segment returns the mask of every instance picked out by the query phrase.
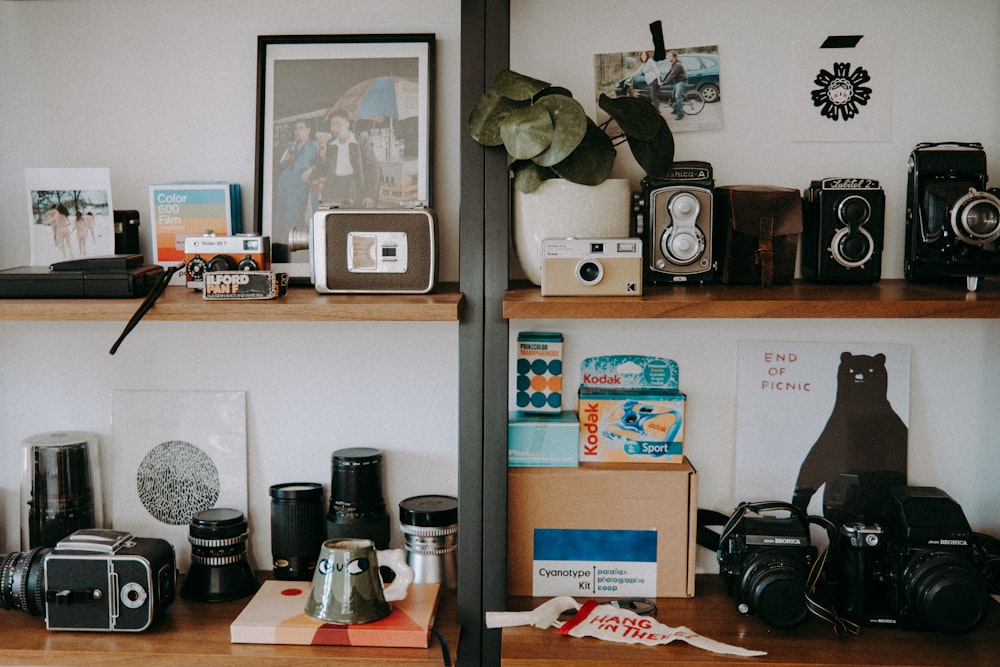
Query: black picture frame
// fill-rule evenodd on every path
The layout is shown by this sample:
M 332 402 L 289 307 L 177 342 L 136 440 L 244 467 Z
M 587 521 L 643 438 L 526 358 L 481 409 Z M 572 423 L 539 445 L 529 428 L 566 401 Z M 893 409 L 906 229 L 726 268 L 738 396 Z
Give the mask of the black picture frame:
M 290 228 L 307 228 L 311 214 L 325 204 L 351 208 L 396 208 L 421 204 L 432 207 L 431 183 L 435 35 L 431 33 L 406 34 L 308 35 L 258 36 L 258 51 L 254 215 L 256 231 L 271 238 L 273 270 L 287 271 L 293 276 L 308 276 L 308 250 L 289 252 L 288 241 Z M 331 150 L 321 155 L 320 143 L 335 144 L 330 128 L 333 116 L 346 111 L 356 149 L 349 150 L 354 174 L 351 179 L 335 174 Z M 309 131 L 305 142 L 297 141 L 295 133 Z M 312 163 L 312 171 L 302 178 L 306 163 Z M 297 148 L 286 152 L 294 142 Z M 355 196 L 344 196 L 345 189 Z

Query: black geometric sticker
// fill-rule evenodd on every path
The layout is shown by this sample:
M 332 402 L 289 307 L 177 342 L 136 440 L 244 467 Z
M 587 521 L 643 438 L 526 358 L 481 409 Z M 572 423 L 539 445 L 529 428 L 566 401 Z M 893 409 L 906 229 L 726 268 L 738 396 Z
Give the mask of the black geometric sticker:
M 851 63 L 834 63 L 832 73 L 822 68 L 813 82 L 820 88 L 811 91 L 814 107 L 821 107 L 820 114 L 833 121 L 842 120 L 847 121 L 854 118 L 859 112 L 859 106 L 867 105 L 872 93 L 872 89 L 863 85 L 871 80 L 867 70 L 859 66 L 851 71 Z

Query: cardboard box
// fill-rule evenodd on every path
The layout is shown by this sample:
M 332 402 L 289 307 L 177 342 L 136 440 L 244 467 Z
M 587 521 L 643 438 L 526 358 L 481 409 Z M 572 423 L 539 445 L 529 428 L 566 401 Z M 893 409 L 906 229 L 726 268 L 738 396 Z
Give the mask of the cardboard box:
M 678 363 L 669 359 L 639 355 L 613 355 L 587 358 L 581 363 L 581 384 L 579 390 L 578 417 L 580 423 L 579 454 L 581 462 L 621 462 L 676 463 L 683 461 L 686 396 L 678 390 Z
M 576 412 L 561 412 L 553 415 L 510 413 L 508 423 L 508 467 L 577 467 L 579 463 L 578 449 L 579 427 Z
M 578 597 L 689 597 L 694 595 L 698 473 L 687 460 L 680 463 L 653 466 L 631 463 L 582 464 L 577 468 L 513 468 L 508 470 L 508 530 L 507 591 L 509 595 L 544 597 L 563 595 Z

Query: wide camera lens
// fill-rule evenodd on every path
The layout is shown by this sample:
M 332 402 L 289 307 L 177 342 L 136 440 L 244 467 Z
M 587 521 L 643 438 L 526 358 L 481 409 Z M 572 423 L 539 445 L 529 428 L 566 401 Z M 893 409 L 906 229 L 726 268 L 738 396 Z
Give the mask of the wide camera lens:
M 260 585 L 248 561 L 246 548 L 248 537 L 247 523 L 243 513 L 236 509 L 222 508 L 213 508 L 195 513 L 190 522 L 188 539 L 192 546 L 191 565 L 180 591 L 183 597 L 197 601 L 218 602 L 238 599 L 254 593 Z
M 50 551 L 46 548 L 37 548 L 24 552 L 13 552 L 0 556 L 0 608 L 7 610 L 18 610 L 34 616 L 42 615 L 44 611 L 44 586 L 43 567 L 45 555 Z
M 577 267 L 577 275 L 580 281 L 587 285 L 591 285 L 599 282 L 603 275 L 603 268 L 599 261 L 593 260 L 583 260 Z
M 989 600 L 985 583 L 979 573 L 971 563 L 952 554 L 937 553 L 920 558 L 907 569 L 909 575 L 906 587 L 907 595 L 910 603 L 920 619 L 924 629 L 955 633 L 967 632 L 978 625 L 985 615 Z
M 748 560 L 743 582 L 743 600 L 748 601 L 753 611 L 767 624 L 777 628 L 788 628 L 796 626 L 804 620 L 808 613 L 805 602 L 805 577 L 800 563 L 786 554 L 763 551 Z

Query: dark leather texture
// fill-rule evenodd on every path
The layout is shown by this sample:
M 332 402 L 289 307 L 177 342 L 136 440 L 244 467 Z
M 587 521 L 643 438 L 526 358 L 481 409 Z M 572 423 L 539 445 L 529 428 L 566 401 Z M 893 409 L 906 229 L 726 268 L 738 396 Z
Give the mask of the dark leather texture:
M 802 203 L 800 190 L 778 186 L 756 185 L 719 186 L 715 190 L 713 231 L 716 258 L 720 261 L 718 277 L 723 284 L 745 284 L 766 286 L 790 284 L 794 277 L 798 241 L 802 230 Z

